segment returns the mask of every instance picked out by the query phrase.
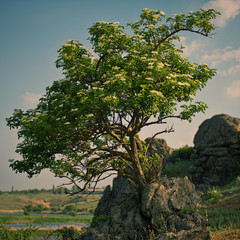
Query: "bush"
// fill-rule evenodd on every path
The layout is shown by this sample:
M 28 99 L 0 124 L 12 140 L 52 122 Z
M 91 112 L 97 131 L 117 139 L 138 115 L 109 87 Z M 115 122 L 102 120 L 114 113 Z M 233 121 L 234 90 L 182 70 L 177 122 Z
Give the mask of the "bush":
M 37 230 L 37 229 L 33 227 L 29 227 L 25 229 L 21 229 L 16 231 L 12 231 L 8 228 L 3 225 L 0 225 L 0 239 L 3 240 L 22 240 L 20 239 L 27 240 L 33 240 L 34 238 L 32 237 L 33 235 Z
M 46 210 L 50 209 L 41 204 L 39 204 L 35 206 L 34 207 L 31 203 L 30 205 L 27 205 L 23 207 L 24 215 L 28 215 L 32 212 L 36 212 L 40 213 L 45 210 Z
M 63 210 L 63 211 L 65 214 L 69 214 L 73 216 L 73 215 L 76 216 L 77 214 L 77 209 L 75 205 L 69 205 L 65 206 L 65 208 Z
M 170 158 L 172 161 L 177 159 L 181 159 L 188 160 L 190 159 L 190 156 L 192 151 L 192 147 L 191 147 L 187 145 L 184 146 L 174 151 L 170 157 Z
M 162 174 L 165 175 L 167 175 L 169 177 L 183 177 L 188 176 L 188 168 L 192 165 L 192 161 L 188 160 L 182 160 L 180 161 L 179 161 L 162 170 Z
M 61 229 L 57 230 L 57 235 L 59 240 L 77 240 L 77 236 L 79 235 L 79 232 L 75 229 L 73 227 L 67 228 L 68 227 L 64 227 Z

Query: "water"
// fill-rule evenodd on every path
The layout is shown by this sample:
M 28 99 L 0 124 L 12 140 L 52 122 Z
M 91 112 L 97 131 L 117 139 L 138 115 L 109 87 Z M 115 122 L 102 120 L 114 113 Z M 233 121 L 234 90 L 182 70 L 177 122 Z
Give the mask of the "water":
M 45 228 L 57 229 L 62 226 L 67 226 L 71 227 L 69 226 L 83 227 L 87 227 L 91 224 L 86 223 L 72 222 L 69 222 L 65 223 L 59 223 L 47 224 L 41 225 L 43 224 L 31 224 L 31 226 Z M 25 228 L 29 226 L 28 224 L 4 224 L 4 226 L 8 227 L 22 229 L 20 228 Z

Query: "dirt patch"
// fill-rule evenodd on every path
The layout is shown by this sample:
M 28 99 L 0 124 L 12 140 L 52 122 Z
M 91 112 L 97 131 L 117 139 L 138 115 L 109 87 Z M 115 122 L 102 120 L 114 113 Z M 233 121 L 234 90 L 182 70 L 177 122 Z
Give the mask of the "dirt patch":
M 212 240 L 239 240 L 240 238 L 240 230 L 227 230 L 223 231 L 224 232 L 214 234 L 214 236 L 212 236 Z
M 31 204 L 37 205 L 41 204 L 42 205 L 45 207 L 50 208 L 50 202 L 46 202 L 43 200 L 30 200 Z
M 15 213 L 24 212 L 21 210 L 11 210 L 1 209 L 0 212 L 3 213 Z

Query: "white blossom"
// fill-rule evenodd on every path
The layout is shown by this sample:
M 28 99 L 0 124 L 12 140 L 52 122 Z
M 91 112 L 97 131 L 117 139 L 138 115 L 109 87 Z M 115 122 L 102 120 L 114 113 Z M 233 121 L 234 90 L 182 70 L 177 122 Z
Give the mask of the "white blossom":
M 154 90 L 151 90 L 150 92 L 155 94 L 163 98 L 164 97 L 162 93 L 158 91 Z
M 165 16 L 165 13 L 162 11 L 160 11 L 160 14 L 163 16 Z

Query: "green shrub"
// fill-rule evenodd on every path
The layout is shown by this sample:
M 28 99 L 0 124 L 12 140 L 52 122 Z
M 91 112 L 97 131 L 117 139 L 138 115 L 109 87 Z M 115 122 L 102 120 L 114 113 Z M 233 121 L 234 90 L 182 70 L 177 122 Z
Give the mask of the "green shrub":
M 91 227 L 95 227 L 98 223 L 104 222 L 108 220 L 108 216 L 106 216 L 100 215 L 102 216 L 95 217 L 95 216 L 92 218 Z
M 35 239 L 31 236 L 37 231 L 37 229 L 33 227 L 29 227 L 25 229 L 21 229 L 16 231 L 12 231 L 8 228 L 3 225 L 0 225 L 0 240 L 30 240 Z
M 81 233 L 72 227 L 68 228 L 67 227 L 63 227 L 63 228 L 57 230 L 57 234 L 56 234 L 58 238 L 56 239 L 63 240 L 75 240 L 79 239 L 77 238 L 79 235 Z
M 169 177 L 183 177 L 188 176 L 188 168 L 192 165 L 192 161 L 188 160 L 182 160 L 178 162 L 177 162 L 162 170 L 162 174 L 165 175 L 167 175 Z
M 207 193 L 207 196 L 210 202 L 211 203 L 213 204 L 218 202 L 220 198 L 220 189 L 214 186 L 210 188 L 209 189 Z
M 192 147 L 191 147 L 187 145 L 184 146 L 174 151 L 172 154 L 169 158 L 172 162 L 173 161 L 180 158 L 180 159 L 189 160 L 190 158 L 190 156 L 192 151 Z

